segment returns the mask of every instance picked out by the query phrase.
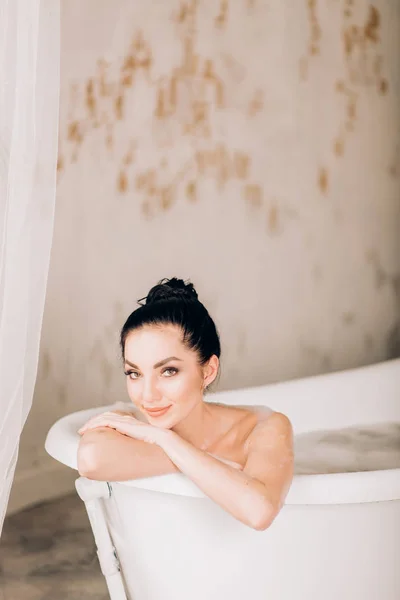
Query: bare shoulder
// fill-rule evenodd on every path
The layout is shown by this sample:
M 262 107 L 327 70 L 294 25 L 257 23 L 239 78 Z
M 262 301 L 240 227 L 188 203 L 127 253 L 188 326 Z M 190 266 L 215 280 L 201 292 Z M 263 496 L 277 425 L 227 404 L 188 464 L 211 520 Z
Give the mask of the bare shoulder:
M 274 447 L 293 446 L 293 428 L 290 419 L 283 413 L 275 411 L 257 420 L 256 424 L 252 429 L 249 434 L 246 445 L 248 450 L 259 448 L 271 449 Z
M 256 426 L 249 435 L 248 444 L 247 460 L 245 465 L 244 472 L 265 485 L 276 516 L 283 505 L 293 479 L 294 469 L 293 434 L 291 422 L 285 414 L 278 412 L 273 412 L 270 417 Z
M 258 425 L 265 427 L 263 428 L 282 430 L 280 429 L 288 430 L 292 430 L 292 425 L 290 419 L 283 413 L 274 411 L 260 419 Z

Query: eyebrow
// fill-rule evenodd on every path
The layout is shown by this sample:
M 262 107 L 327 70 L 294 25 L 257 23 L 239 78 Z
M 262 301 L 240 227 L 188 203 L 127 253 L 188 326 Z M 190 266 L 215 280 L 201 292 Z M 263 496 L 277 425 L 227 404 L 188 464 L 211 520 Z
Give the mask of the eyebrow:
M 156 369 L 173 360 L 177 361 L 181 361 L 183 360 L 174 356 L 172 356 L 162 360 L 155 364 L 153 368 Z M 132 367 L 137 369 L 140 370 L 138 366 L 125 359 L 125 363 Z

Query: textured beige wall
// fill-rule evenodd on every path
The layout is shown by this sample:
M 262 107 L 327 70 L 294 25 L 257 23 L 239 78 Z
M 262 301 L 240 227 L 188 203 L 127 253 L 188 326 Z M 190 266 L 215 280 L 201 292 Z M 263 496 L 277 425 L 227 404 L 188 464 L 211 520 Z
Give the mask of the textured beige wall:
M 123 0 L 66 0 L 62 7 L 62 92 L 58 195 L 55 232 L 35 401 L 23 435 L 17 477 L 45 476 L 55 466 L 43 451 L 44 435 L 53 421 L 69 412 L 125 398 L 123 376 L 118 360 L 118 330 L 136 303 L 159 278 L 175 276 L 191 279 L 220 329 L 223 348 L 221 388 L 248 386 L 371 363 L 400 354 L 400 296 L 399 107 L 400 6 L 397 0 L 379 0 L 372 5 L 364 0 L 274 2 L 265 0 L 140 2 Z

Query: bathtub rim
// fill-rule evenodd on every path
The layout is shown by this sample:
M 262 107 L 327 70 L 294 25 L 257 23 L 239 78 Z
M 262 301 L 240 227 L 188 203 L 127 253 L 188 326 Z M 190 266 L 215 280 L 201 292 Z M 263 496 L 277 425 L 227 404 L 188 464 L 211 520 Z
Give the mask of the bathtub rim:
M 284 505 L 323 505 L 356 504 L 383 502 L 400 500 L 400 468 L 387 470 L 349 473 L 315 474 L 295 475 L 290 489 Z M 161 493 L 198 498 L 208 498 L 195 484 L 182 474 L 173 474 L 135 480 L 109 482 L 110 484 L 117 483 L 129 487 L 133 487 Z
M 286 505 L 313 505 L 356 504 L 400 500 L 400 468 L 375 471 L 368 471 L 348 473 L 308 474 L 301 474 L 295 475 L 285 502 Z M 87 419 L 96 414 L 109 410 L 115 405 L 109 405 L 79 411 L 69 414 L 56 421 L 47 434 L 45 448 L 48 454 L 61 463 L 77 471 L 77 453 L 80 437 L 76 432 Z M 203 498 L 207 497 L 191 480 L 181 473 L 177 473 L 142 479 L 110 482 L 132 487 L 140 488 L 158 492 L 197 498 Z

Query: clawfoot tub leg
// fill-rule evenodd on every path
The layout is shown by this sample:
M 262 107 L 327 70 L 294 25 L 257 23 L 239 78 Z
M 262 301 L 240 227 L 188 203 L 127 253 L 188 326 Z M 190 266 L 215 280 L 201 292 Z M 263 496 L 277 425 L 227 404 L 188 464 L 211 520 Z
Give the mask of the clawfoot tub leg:
M 80 477 L 75 482 L 75 486 L 78 494 L 85 504 L 97 548 L 97 552 L 101 569 L 107 584 L 111 600 L 127 600 L 126 592 L 124 586 L 119 562 L 107 526 L 101 500 L 109 498 L 109 488 L 107 482 L 89 480 L 84 477 Z

